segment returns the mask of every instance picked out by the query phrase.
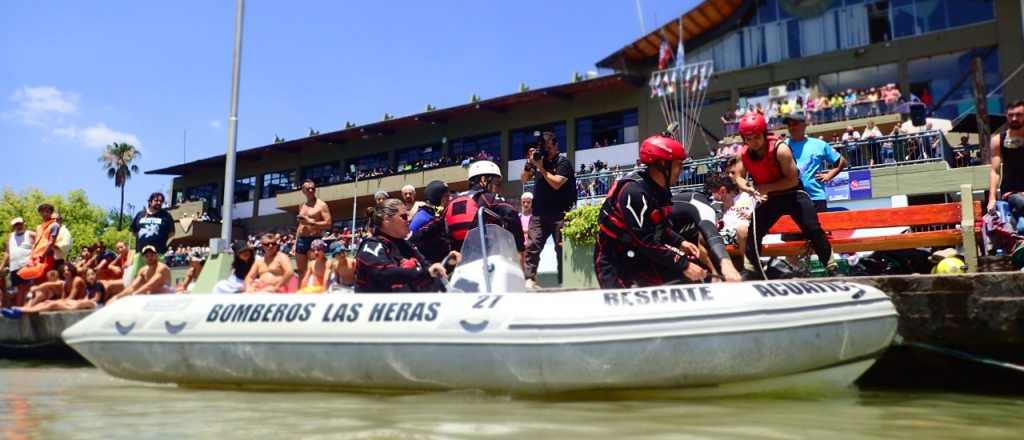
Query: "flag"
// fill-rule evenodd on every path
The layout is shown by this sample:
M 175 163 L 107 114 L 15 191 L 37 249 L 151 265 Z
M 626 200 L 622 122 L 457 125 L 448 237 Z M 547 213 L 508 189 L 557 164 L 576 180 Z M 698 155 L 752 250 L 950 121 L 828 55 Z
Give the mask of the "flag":
M 659 48 L 658 67 L 659 71 L 668 68 L 669 62 L 673 57 L 672 50 L 667 41 L 663 40 L 662 41 Z
M 682 34 L 680 34 L 680 38 L 677 47 L 676 51 L 675 62 L 676 67 L 680 67 L 685 65 L 685 50 L 684 48 Z

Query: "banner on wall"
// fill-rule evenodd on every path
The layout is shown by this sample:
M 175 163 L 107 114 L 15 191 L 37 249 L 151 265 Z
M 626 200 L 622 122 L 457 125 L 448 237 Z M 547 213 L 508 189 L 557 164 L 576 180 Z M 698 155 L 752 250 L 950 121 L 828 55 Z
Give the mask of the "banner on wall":
M 870 170 L 853 170 L 839 173 L 834 179 L 826 184 L 826 193 L 828 201 L 860 200 L 872 198 Z

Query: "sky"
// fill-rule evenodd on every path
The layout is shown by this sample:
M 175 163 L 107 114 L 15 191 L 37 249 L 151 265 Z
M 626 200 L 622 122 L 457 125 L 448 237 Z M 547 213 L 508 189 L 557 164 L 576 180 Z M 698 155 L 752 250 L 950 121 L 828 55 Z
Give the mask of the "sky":
M 636 0 L 491 0 L 373 1 L 251 0 L 246 3 L 239 105 L 238 150 L 270 144 L 276 136 L 293 139 L 306 136 L 310 128 L 325 132 L 342 129 L 347 120 L 360 125 L 381 120 L 385 112 L 400 116 L 421 112 L 428 103 L 440 108 L 464 104 L 474 92 L 485 99 L 515 93 L 521 82 L 536 88 L 569 82 L 573 73 L 597 69 L 593 64 L 642 35 Z M 120 194 L 97 161 L 106 144 L 129 141 L 143 153 L 137 163 L 142 172 L 220 154 L 226 150 L 235 8 L 231 0 L 128 1 L 124 0 L 60 1 L 0 1 L 0 187 L 20 191 L 35 187 L 51 194 L 84 188 L 91 200 L 104 208 L 117 208 Z M 640 0 L 647 32 L 693 8 L 697 0 Z M 170 190 L 171 177 L 140 174 L 134 175 L 126 187 L 126 202 L 141 207 L 149 192 Z

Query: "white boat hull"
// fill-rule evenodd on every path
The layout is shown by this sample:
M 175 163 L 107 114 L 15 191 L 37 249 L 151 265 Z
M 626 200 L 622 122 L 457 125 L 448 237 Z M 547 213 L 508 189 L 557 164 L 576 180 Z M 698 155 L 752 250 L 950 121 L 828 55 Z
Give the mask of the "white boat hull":
M 476 389 L 523 393 L 662 389 L 707 392 L 750 392 L 792 387 L 846 386 L 853 382 L 893 340 L 898 316 L 886 295 L 870 287 L 842 282 L 768 282 L 550 294 L 322 295 L 189 295 L 133 297 L 106 307 L 67 330 L 63 338 L 94 365 L 119 378 L 202 386 L 250 386 L 409 390 Z

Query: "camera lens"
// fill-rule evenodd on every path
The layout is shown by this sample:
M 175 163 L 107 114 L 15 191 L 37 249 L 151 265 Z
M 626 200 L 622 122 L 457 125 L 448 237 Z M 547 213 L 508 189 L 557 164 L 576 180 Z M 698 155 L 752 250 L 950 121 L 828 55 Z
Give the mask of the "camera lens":
M 532 159 L 535 160 L 541 160 L 542 158 L 542 154 L 539 152 L 534 152 L 532 156 Z

